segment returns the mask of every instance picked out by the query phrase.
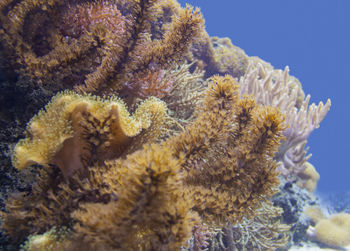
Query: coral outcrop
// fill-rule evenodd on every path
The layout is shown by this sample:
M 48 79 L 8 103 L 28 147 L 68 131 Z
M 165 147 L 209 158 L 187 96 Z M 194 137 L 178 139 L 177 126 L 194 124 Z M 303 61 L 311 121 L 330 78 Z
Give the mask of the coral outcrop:
M 304 147 L 308 136 L 322 121 L 330 107 L 330 102 L 309 105 L 309 95 L 305 98 L 299 82 L 285 71 L 275 70 L 260 59 L 248 57 L 228 39 L 212 38 L 204 31 L 204 21 L 199 10 L 188 6 L 182 9 L 176 1 L 156 0 L 5 0 L 0 2 L 0 52 L 4 59 L 0 65 L 6 72 L 7 86 L 12 84 L 11 91 L 24 88 L 41 91 L 44 100 L 52 97 L 51 102 L 29 121 L 24 136 L 13 149 L 12 166 L 22 173 L 31 172 L 34 177 L 31 184 L 8 196 L 4 210 L 0 213 L 2 221 L 1 227 L 12 243 L 26 250 L 178 250 L 188 247 L 195 250 L 213 247 L 266 250 L 283 247 L 287 243 L 289 227 L 279 222 L 283 215 L 281 209 L 273 206 L 269 200 L 278 189 L 280 170 L 284 176 L 295 177 L 301 174 L 308 160 Z
M 274 187 L 278 184 L 276 164 L 273 160 L 273 153 L 277 150 L 283 128 L 283 116 L 275 109 L 256 105 L 253 98 L 245 97 L 240 99 L 235 81 L 231 76 L 212 78 L 201 102 L 196 109 L 195 120 L 187 125 L 183 132 L 153 146 L 146 130 L 151 130 L 152 137 L 159 137 L 165 110 L 164 104 L 152 98 L 143 102 L 130 118 L 120 100 L 103 100 L 90 96 L 86 97 L 71 93 L 59 94 L 28 126 L 28 138 L 18 143 L 15 149 L 14 162 L 19 169 L 36 162 L 43 165 L 42 175 L 33 188 L 32 193 L 14 196 L 7 203 L 7 213 L 3 213 L 5 230 L 16 240 L 33 233 L 43 233 L 53 226 L 70 228 L 73 232 L 62 245 L 72 242 L 91 248 L 108 250 L 121 249 L 171 249 L 185 245 L 191 235 L 193 226 L 201 222 L 220 227 L 227 221 L 232 223 L 239 222 L 243 216 L 253 217 L 256 208 L 273 193 Z M 50 152 L 41 160 L 33 158 L 26 159 L 34 149 L 40 149 L 40 143 Z M 140 137 L 135 143 L 144 142 L 142 150 L 132 144 L 135 137 Z M 65 125 L 48 123 L 59 119 Z M 43 140 L 44 135 L 49 135 L 51 131 L 55 133 Z M 57 132 L 65 132 L 61 138 Z M 54 147 L 50 148 L 50 140 Z M 74 141 L 68 144 L 64 141 Z

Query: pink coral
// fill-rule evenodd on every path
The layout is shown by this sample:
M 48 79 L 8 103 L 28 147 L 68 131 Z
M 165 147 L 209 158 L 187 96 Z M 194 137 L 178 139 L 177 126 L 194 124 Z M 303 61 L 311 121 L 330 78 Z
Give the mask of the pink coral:
M 79 4 L 74 6 L 70 5 L 63 14 L 62 24 L 60 25 L 60 29 L 63 35 L 71 37 L 76 38 L 80 37 L 84 32 L 89 32 L 91 26 L 102 25 L 109 29 L 113 31 L 114 34 L 118 34 L 120 35 L 124 33 L 126 29 L 126 18 L 122 16 L 115 3 L 111 2 L 101 1 L 102 2 L 85 3 Z

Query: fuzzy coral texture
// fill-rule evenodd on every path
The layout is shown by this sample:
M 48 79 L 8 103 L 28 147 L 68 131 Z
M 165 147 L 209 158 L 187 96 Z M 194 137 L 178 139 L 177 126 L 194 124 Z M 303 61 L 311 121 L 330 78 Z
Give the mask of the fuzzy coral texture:
M 221 233 L 227 248 L 254 248 L 269 250 L 282 247 L 287 244 L 289 227 L 279 222 L 280 209 L 272 206 L 268 200 L 277 190 L 279 169 L 286 176 L 295 176 L 302 171 L 308 160 L 304 148 L 307 138 L 313 129 L 317 128 L 329 109 L 330 103 L 308 106 L 309 97 L 305 99 L 299 83 L 285 71 L 277 71 L 259 59 L 247 57 L 242 50 L 232 45 L 229 39 L 210 38 L 204 29 L 204 21 L 199 10 L 188 6 L 182 9 L 176 1 L 154 0 L 109 0 L 104 1 L 64 0 L 5 0 L 0 2 L 0 43 L 7 71 L 6 80 L 18 88 L 25 85 L 40 89 L 53 99 L 27 125 L 25 137 L 13 148 L 12 165 L 23 172 L 31 166 L 37 174 L 30 189 L 11 194 L 6 202 L 6 209 L 1 213 L 3 230 L 13 243 L 27 250 L 179 250 L 185 246 L 195 251 L 217 246 L 214 236 Z M 262 234 L 253 233 L 258 226 Z M 264 223 L 271 223 L 271 227 L 265 228 Z

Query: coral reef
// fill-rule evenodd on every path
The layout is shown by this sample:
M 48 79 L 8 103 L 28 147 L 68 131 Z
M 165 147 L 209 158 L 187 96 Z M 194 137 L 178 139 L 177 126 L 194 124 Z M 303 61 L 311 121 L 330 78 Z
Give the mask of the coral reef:
M 191 235 L 192 227 L 199 222 L 198 214 L 201 220 L 213 226 L 237 222 L 244 216 L 251 217 L 255 215 L 254 209 L 259 207 L 264 200 L 273 194 L 273 189 L 278 183 L 276 165 L 272 158 L 277 149 L 283 128 L 283 116 L 276 110 L 269 107 L 257 106 L 252 98 L 247 97 L 239 98 L 238 87 L 230 76 L 212 78 L 201 102 L 196 110 L 195 120 L 185 127 L 183 132 L 155 145 L 150 145 L 150 139 L 147 133 L 141 133 L 137 143 L 144 142 L 143 150 L 133 146 L 132 140 L 126 141 L 127 153 L 125 160 L 120 152 L 123 148 L 120 142 L 114 144 L 114 140 L 125 139 L 124 125 L 129 125 L 130 137 L 141 129 L 134 128 L 138 121 L 140 126 L 155 124 L 151 133 L 154 138 L 159 130 L 160 118 L 164 117 L 164 105 L 153 99 L 144 101 L 135 112 L 134 118 L 128 116 L 119 101 L 112 98 L 105 101 L 92 96 L 85 97 L 68 92 L 58 95 L 28 126 L 28 138 L 18 143 L 15 149 L 14 162 L 18 168 L 22 168 L 34 162 L 44 165 L 41 176 L 30 194 L 19 194 L 11 198 L 7 204 L 7 213 L 3 213 L 4 221 L 3 227 L 9 235 L 18 240 L 29 234 L 47 232 L 52 226 L 73 228 L 74 233 L 61 245 L 72 242 L 91 248 L 112 250 L 117 249 L 170 249 L 184 245 Z M 31 148 L 39 148 L 37 144 L 44 144 L 49 151 L 43 160 L 23 158 L 31 155 Z M 57 115 L 62 122 L 55 127 L 45 120 L 51 119 L 58 120 Z M 48 148 L 49 142 L 57 140 L 61 144 Z M 40 140 L 45 135 L 50 135 L 50 130 L 54 131 L 53 136 L 47 136 L 48 141 Z M 62 137 L 58 137 L 57 131 L 67 133 Z M 64 144 L 65 140 L 73 140 L 74 144 Z M 99 146 L 107 146 L 101 153 Z M 95 122 L 86 127 L 86 121 Z M 152 116 L 147 116 L 148 112 L 152 111 Z
M 275 70 L 268 64 L 257 58 L 249 57 L 227 38 L 210 38 L 204 29 L 204 21 L 199 10 L 188 6 L 183 8 L 174 0 L 5 0 L 0 3 L 0 76 L 5 84 L 1 85 L 0 106 L 1 126 L 11 123 L 12 127 L 6 131 L 9 144 L 4 165 L 8 176 L 13 173 L 16 184 L 12 183 L 1 189 L 10 190 L 10 186 L 18 186 L 11 195 L 8 190 L 2 195 L 1 227 L 10 242 L 18 249 L 21 244 L 24 250 L 200 250 L 207 249 L 269 250 L 286 247 L 291 233 L 294 242 L 307 227 L 297 222 L 304 205 L 312 202 L 309 196 L 295 188 L 294 179 L 303 178 L 308 164 L 306 141 L 311 132 L 316 129 L 330 108 L 330 102 L 309 105 L 309 96 L 305 97 L 299 82 L 286 71 Z M 23 136 L 22 127 L 29 120 Z M 18 97 L 8 105 L 11 96 Z M 306 187 L 314 190 L 315 183 Z M 288 180 L 278 176 L 280 171 Z M 24 176 L 30 181 L 21 183 Z M 273 204 L 269 201 L 276 192 Z M 277 189 L 281 179 L 285 183 Z
M 225 38 L 212 37 L 210 40 L 210 44 L 212 44 L 214 52 L 213 63 L 209 68 L 214 69 L 220 74 L 229 74 L 238 78 L 243 75 L 246 71 L 248 67 L 249 63 L 249 59 L 246 55 L 243 50 L 238 47 L 234 46 L 231 42 L 229 38 Z
M 106 160 L 123 156 L 128 151 L 133 151 L 142 145 L 142 139 L 151 141 L 161 133 L 162 122 L 165 117 L 166 107 L 164 103 L 152 97 L 141 104 L 132 117 L 128 114 L 125 106 L 120 100 L 114 97 L 107 100 L 92 96 L 82 96 L 69 92 L 65 92 L 54 97 L 51 103 L 28 124 L 28 137 L 17 144 L 14 153 L 14 165 L 18 168 L 23 168 L 34 163 L 40 164 L 45 168 L 40 171 L 40 175 L 30 194 L 23 193 L 14 195 L 7 203 L 7 209 L 10 214 L 4 221 L 3 227 L 7 229 L 9 235 L 22 239 L 28 232 L 33 233 L 54 226 L 62 224 L 70 219 L 70 213 L 84 200 L 90 200 L 104 201 L 106 195 L 97 190 L 99 185 L 93 176 L 89 182 L 98 187 L 88 189 L 82 180 L 90 176 L 92 171 L 87 167 L 102 164 Z

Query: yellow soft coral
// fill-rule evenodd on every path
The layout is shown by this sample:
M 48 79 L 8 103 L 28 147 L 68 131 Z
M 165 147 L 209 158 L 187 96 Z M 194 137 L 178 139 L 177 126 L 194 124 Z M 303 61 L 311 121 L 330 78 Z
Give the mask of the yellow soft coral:
M 117 157 L 122 154 L 126 146 L 131 143 L 132 138 L 139 134 L 143 129 L 147 129 L 151 127 L 152 122 L 155 122 L 152 128 L 153 136 L 159 135 L 158 128 L 165 116 L 166 110 L 166 104 L 155 98 L 150 98 L 145 101 L 138 107 L 133 116 L 130 115 L 125 105 L 119 98 L 115 97 L 105 100 L 95 96 L 83 96 L 70 92 L 64 92 L 59 94 L 53 98 L 51 102 L 30 121 L 27 128 L 27 137 L 19 142 L 14 149 L 13 162 L 14 166 L 18 169 L 22 169 L 33 164 L 39 164 L 44 166 L 57 165 L 61 170 L 65 176 L 69 176 L 84 166 L 102 162 L 107 159 Z M 96 153 L 92 156 L 92 152 Z
M 337 247 L 350 247 L 350 214 L 344 213 L 340 213 L 333 215 L 327 219 L 322 219 L 318 221 L 314 228 L 312 227 L 308 229 L 308 234 L 312 237 L 321 242 L 330 246 Z

